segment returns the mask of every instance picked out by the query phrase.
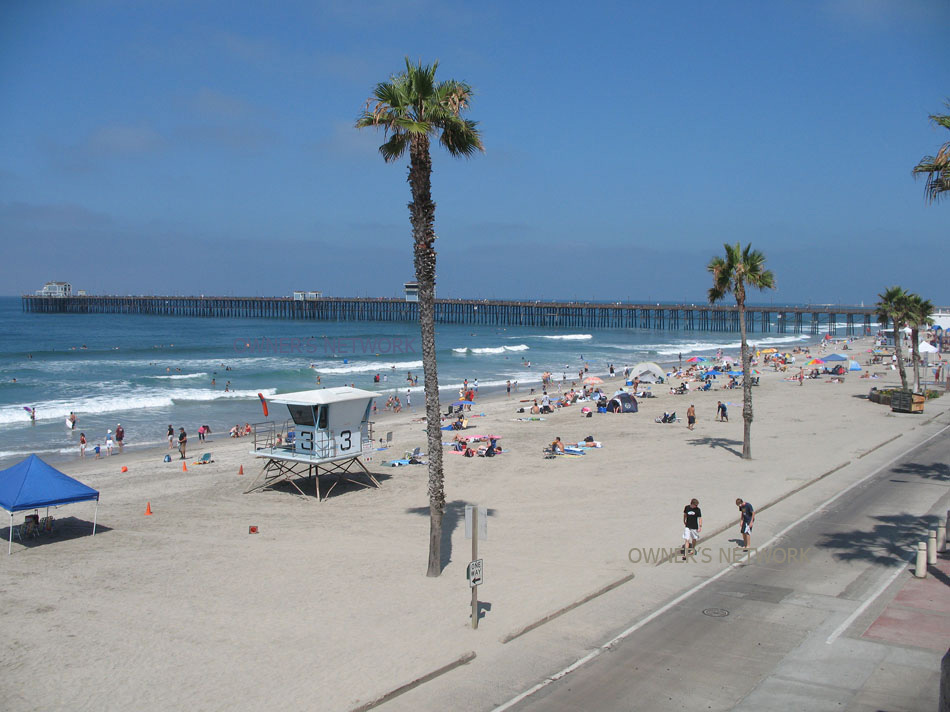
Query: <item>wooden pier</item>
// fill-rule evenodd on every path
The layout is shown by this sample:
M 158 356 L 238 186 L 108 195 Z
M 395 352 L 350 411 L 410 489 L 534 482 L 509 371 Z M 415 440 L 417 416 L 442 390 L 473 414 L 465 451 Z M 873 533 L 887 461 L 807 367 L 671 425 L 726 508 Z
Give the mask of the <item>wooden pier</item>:
M 22 310 L 33 313 L 126 314 L 202 317 L 266 318 L 335 321 L 410 322 L 418 320 L 418 303 L 399 298 L 359 298 L 323 297 L 304 301 L 287 297 L 146 296 L 85 296 L 55 297 L 23 295 Z M 699 304 L 652 304 L 436 299 L 435 318 L 437 323 L 507 327 L 524 326 L 563 329 L 614 329 L 634 328 L 720 332 L 739 332 L 739 315 L 736 306 Z M 776 306 L 747 306 L 746 325 L 750 332 L 864 336 L 877 328 L 872 307 L 830 306 Z

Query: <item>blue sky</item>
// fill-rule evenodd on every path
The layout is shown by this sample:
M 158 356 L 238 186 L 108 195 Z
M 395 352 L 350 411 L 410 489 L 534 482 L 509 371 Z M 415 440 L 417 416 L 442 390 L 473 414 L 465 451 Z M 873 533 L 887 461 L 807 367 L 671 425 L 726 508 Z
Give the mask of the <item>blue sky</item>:
M 702 301 L 710 281 L 704 266 L 726 241 L 750 242 L 765 253 L 780 287 L 762 301 L 870 303 L 885 286 L 898 283 L 940 304 L 950 304 L 946 270 L 950 201 L 928 206 L 910 168 L 950 137 L 927 121 L 950 95 L 946 38 L 950 6 L 945 0 L 829 0 L 825 2 L 453 2 L 421 0 L 357 2 L 42 2 L 11 0 L 0 5 L 0 294 L 29 293 L 51 278 L 101 293 L 286 294 L 294 288 L 321 289 L 327 294 L 390 296 L 412 275 L 406 161 L 385 165 L 376 150 L 383 136 L 352 127 L 374 85 L 404 67 L 404 57 L 440 62 L 439 77 L 468 81 L 476 91 L 469 117 L 479 121 L 487 153 L 461 162 L 435 151 L 433 181 L 439 256 L 438 293 L 443 296 Z

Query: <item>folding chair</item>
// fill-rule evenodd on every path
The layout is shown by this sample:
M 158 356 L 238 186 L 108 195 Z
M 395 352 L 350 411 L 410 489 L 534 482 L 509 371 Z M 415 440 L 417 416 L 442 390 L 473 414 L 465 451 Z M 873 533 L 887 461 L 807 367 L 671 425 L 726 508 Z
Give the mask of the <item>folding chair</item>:
M 386 433 L 386 440 L 385 447 L 389 449 L 392 445 L 393 441 L 393 433 L 394 432 L 390 431 Z

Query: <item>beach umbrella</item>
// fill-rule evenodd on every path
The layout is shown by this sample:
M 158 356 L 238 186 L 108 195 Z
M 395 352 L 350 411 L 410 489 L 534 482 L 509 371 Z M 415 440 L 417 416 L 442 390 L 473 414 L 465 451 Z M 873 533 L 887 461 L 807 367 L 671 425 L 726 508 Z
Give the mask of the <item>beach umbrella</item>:
M 723 375 L 723 372 L 720 371 L 716 369 L 711 369 L 713 370 L 708 371 L 703 375 L 708 376 L 716 376 Z
M 737 376 L 742 376 L 744 372 L 740 371 L 731 371 L 727 372 L 727 375 L 736 377 Z
M 687 359 L 686 363 L 696 363 L 708 361 L 709 360 L 705 357 L 699 356 L 694 356 L 688 359 Z
M 737 360 L 736 359 L 730 356 L 727 355 L 722 357 L 721 361 L 724 363 L 733 363 Z
M 817 358 L 813 358 L 804 364 L 804 366 L 813 366 L 824 365 L 825 361 L 821 359 Z
M 584 384 L 592 385 L 599 384 L 603 383 L 603 379 L 596 376 L 587 376 L 583 381 Z
M 918 349 L 920 353 L 937 353 L 939 350 L 928 342 L 924 341 L 919 343 Z
M 764 349 L 759 353 L 766 354 L 771 354 L 776 353 L 779 351 L 775 348 L 766 348 L 768 349 Z
M 473 401 L 465 400 L 460 400 L 453 403 L 452 402 L 452 406 L 469 405 L 473 404 Z

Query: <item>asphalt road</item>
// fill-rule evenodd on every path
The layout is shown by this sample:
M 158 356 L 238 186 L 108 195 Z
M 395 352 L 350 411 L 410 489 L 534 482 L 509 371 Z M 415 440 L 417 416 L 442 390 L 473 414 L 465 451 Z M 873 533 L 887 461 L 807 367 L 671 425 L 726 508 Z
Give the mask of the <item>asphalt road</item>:
M 859 710 L 936 709 L 940 653 L 864 639 L 860 636 L 910 574 L 910 567 L 899 573 L 897 569 L 910 560 L 910 552 L 950 506 L 950 431 L 946 431 L 786 533 L 779 541 L 662 614 L 597 657 L 524 699 L 512 709 L 527 711 L 624 710 Z M 865 611 L 842 630 L 844 623 L 871 599 Z M 940 613 L 950 616 L 950 585 L 945 604 Z M 719 547 L 707 553 L 718 559 Z

